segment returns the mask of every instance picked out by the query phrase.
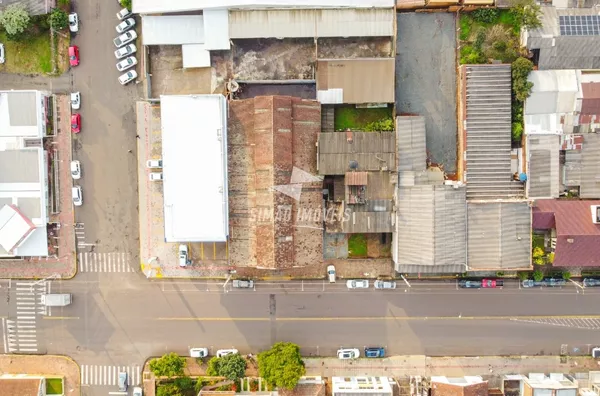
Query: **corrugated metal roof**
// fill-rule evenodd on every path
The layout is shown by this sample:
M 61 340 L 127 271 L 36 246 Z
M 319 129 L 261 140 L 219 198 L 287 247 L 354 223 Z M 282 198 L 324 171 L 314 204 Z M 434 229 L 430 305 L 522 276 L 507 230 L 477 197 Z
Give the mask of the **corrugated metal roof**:
M 330 132 L 328 133 L 320 133 L 319 138 L 318 153 L 319 175 L 343 175 L 350 170 L 350 161 L 357 161 L 357 165 L 356 171 L 376 171 L 386 167 L 391 170 L 395 163 L 395 137 L 393 132 L 352 132 L 352 139 L 350 142 L 345 132 Z
M 366 186 L 368 182 L 368 172 L 347 172 L 345 175 L 344 183 L 348 186 Z
M 585 134 L 581 152 L 582 156 L 581 166 L 581 178 L 580 197 L 585 199 L 596 198 L 600 198 L 600 134 Z
M 409 9 L 424 8 L 426 3 L 425 0 L 397 0 L 396 3 L 396 7 L 399 9 Z
M 182 54 L 183 68 L 196 68 L 211 67 L 211 61 L 210 52 L 204 48 L 204 44 L 185 44 L 181 46 L 182 48 Z
M 190 44 L 201 44 L 205 42 L 204 27 L 204 17 L 201 15 L 179 15 L 175 16 L 142 16 L 142 40 L 144 45 L 167 45 Z
M 393 36 L 395 12 L 392 7 L 388 9 L 382 8 L 358 9 L 349 8 L 345 9 L 301 9 L 259 10 L 231 10 L 229 19 L 230 27 L 229 34 L 232 39 L 257 38 L 302 38 L 325 37 L 362 37 Z
M 426 166 L 426 145 L 425 118 L 422 116 L 402 116 L 396 118 L 397 152 L 397 167 L 398 171 L 411 171 L 420 172 L 425 170 Z
M 527 196 L 530 198 L 558 198 L 559 194 L 559 151 L 560 147 L 558 135 L 528 135 L 527 140 L 528 159 L 527 160 L 528 179 L 527 184 Z
M 529 268 L 531 264 L 531 210 L 527 202 L 495 202 L 477 203 L 469 202 L 467 206 L 468 216 L 468 255 L 467 262 L 469 269 L 478 270 L 513 269 Z
M 562 113 L 574 111 L 576 98 L 578 97 L 579 87 L 577 75 L 578 70 L 547 70 L 543 71 L 533 71 L 529 74 L 528 81 L 534 84 L 530 97 L 526 100 L 524 114 L 528 115 L 539 114 Z
M 361 58 L 353 59 L 317 60 L 317 92 L 333 89 L 343 89 L 343 102 L 351 104 L 378 103 L 392 103 L 395 99 L 394 93 L 395 63 L 395 58 Z
M 39 15 L 48 14 L 52 9 L 56 7 L 56 0 L 2 0 L 0 3 L 0 12 L 9 5 L 17 3 L 20 3 L 25 5 L 30 15 Z
M 511 65 L 479 65 L 465 67 L 466 78 L 466 167 L 467 197 L 471 199 L 496 199 L 523 196 L 524 191 L 523 183 L 515 182 L 511 170 Z
M 222 9 L 217 10 L 207 10 L 203 11 L 204 21 L 205 39 L 204 44 L 206 50 L 230 50 L 229 23 L 229 11 Z

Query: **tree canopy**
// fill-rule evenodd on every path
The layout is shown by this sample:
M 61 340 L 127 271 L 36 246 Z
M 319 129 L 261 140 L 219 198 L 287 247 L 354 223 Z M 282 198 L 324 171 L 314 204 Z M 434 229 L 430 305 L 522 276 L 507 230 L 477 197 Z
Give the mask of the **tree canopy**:
M 292 389 L 297 385 L 298 381 L 305 373 L 305 366 L 300 355 L 299 346 L 295 344 L 287 342 L 278 342 L 272 346 L 272 348 L 259 354 L 258 357 L 259 375 L 271 386 L 275 386 L 285 389 Z
M 221 376 L 231 380 L 235 380 L 245 377 L 246 361 L 241 355 L 237 354 L 230 354 L 220 358 L 214 357 L 209 360 L 206 372 L 208 376 Z
M 62 30 L 67 28 L 69 23 L 68 16 L 66 12 L 58 8 L 54 8 L 50 14 L 48 18 L 49 25 L 56 30 Z
M 151 361 L 149 365 L 152 372 L 157 376 L 162 376 L 171 377 L 180 376 L 184 374 L 183 370 L 186 366 L 185 358 L 181 357 L 175 353 L 171 352 L 162 356 L 161 358 L 156 358 Z
M 26 6 L 21 3 L 14 3 L 6 7 L 3 12 L 0 13 L 0 23 L 4 28 L 9 36 L 16 36 L 25 31 L 29 25 L 30 19 Z

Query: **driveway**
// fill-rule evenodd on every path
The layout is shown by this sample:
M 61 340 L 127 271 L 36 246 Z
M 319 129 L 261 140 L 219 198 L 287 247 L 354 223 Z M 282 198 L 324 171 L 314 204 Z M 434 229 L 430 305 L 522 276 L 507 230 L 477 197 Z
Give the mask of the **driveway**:
M 77 223 L 78 251 L 88 253 L 86 263 L 80 262 L 80 272 L 128 272 L 129 266 L 136 267 L 138 246 L 136 142 L 134 103 L 141 95 L 142 85 L 134 83 L 122 87 L 117 79 L 120 74 L 115 67 L 117 61 L 113 53 L 116 49 L 112 41 L 117 34 L 115 28 L 118 21 L 115 15 L 120 8 L 116 1 L 91 0 L 73 3 L 81 21 L 79 33 L 73 39 L 71 43 L 80 47 L 81 64 L 72 70 L 73 80 L 73 90 L 81 92 L 82 100 L 81 112 L 82 122 L 81 133 L 74 137 L 74 158 L 81 161 L 82 177 L 79 182 L 83 190 L 83 206 L 76 209 L 75 216 Z

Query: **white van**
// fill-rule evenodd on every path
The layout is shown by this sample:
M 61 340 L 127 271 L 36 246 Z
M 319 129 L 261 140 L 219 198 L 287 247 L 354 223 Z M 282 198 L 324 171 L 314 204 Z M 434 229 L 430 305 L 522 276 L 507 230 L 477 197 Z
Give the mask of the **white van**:
M 72 301 L 72 295 L 69 293 L 65 293 L 63 294 L 46 294 L 41 296 L 41 301 L 42 305 L 48 306 L 52 307 L 53 306 L 57 307 L 70 305 Z

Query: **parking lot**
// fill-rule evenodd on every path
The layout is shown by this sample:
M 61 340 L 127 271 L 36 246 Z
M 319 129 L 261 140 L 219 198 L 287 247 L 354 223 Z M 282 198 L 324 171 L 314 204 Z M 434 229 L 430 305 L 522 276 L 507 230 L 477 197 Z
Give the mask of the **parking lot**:
M 454 13 L 399 13 L 397 17 L 396 85 L 396 110 L 398 114 L 418 114 L 425 117 L 426 125 L 426 138 L 428 156 L 432 163 L 441 164 L 446 172 L 452 173 L 456 172 L 457 146 L 457 122 L 456 75 L 456 26 Z

